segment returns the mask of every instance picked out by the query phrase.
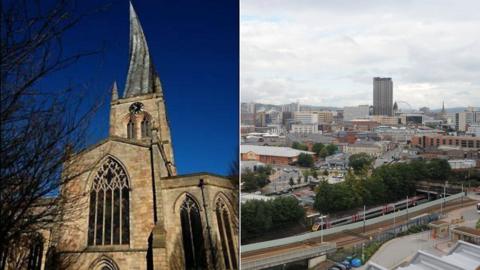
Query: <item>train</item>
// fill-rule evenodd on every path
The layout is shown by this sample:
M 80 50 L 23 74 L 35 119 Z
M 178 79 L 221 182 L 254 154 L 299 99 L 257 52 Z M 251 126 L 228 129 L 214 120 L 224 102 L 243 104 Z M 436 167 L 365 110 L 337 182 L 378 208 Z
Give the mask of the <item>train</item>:
M 372 208 L 365 211 L 365 220 L 391 213 L 395 210 L 398 211 L 407 208 L 407 203 L 409 208 L 425 202 L 429 200 L 426 195 L 419 195 L 406 199 L 393 203 L 385 205 Z M 312 226 L 312 231 L 316 231 L 320 229 L 320 228 L 325 229 L 345 225 L 352 223 L 363 221 L 364 212 L 360 211 L 351 215 L 338 218 L 331 220 L 327 218 L 317 218 Z

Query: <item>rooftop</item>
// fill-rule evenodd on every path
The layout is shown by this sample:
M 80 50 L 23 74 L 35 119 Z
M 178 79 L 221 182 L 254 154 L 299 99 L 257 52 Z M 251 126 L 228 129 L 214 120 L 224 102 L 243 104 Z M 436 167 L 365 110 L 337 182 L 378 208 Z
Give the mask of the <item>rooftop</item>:
M 480 266 L 480 246 L 462 241 L 458 241 L 454 248 L 445 256 L 436 256 L 420 250 L 418 251 L 406 266 L 397 268 L 399 270 L 428 270 L 432 269 L 445 270 L 473 270 Z
M 299 150 L 287 147 L 264 146 L 254 145 L 241 145 L 240 151 L 243 153 L 253 152 L 257 154 L 258 155 L 275 156 L 286 157 L 295 157 L 301 154 L 302 153 L 313 155 L 314 153 L 312 152 Z

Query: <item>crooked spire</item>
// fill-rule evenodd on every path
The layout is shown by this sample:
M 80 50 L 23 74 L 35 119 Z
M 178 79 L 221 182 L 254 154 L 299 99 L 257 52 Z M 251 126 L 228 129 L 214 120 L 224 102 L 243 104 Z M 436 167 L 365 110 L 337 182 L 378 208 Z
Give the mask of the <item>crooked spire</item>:
M 139 20 L 131 2 L 130 3 L 130 37 L 129 50 L 130 60 L 124 94 L 124 98 L 125 98 L 152 93 L 158 93 L 162 92 L 162 89 L 159 77 L 156 72 L 149 52 L 145 36 Z

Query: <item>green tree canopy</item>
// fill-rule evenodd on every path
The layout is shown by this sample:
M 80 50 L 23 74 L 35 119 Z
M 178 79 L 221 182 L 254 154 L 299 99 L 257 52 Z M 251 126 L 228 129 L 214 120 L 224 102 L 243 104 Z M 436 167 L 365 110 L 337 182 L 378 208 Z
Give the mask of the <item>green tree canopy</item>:
M 293 142 L 291 147 L 295 149 L 307 151 L 308 150 L 308 146 L 307 145 L 294 141 L 296 142 Z
M 330 144 L 326 146 L 327 152 L 328 150 L 328 155 L 332 155 L 336 153 L 337 150 L 338 152 L 338 146 L 333 144 Z
M 363 170 L 371 165 L 374 160 L 374 158 L 369 155 L 365 153 L 357 153 L 359 154 L 354 154 L 349 157 L 349 166 L 352 167 L 355 173 L 358 174 Z
M 321 150 L 325 147 L 324 144 L 320 143 L 315 143 L 312 147 L 312 151 L 314 152 L 318 155 L 319 155 Z
M 303 167 L 313 167 L 314 163 L 314 160 L 312 156 L 308 154 L 304 153 L 301 153 L 298 157 L 297 164 Z
M 256 200 L 250 200 L 243 204 L 242 203 L 241 220 L 242 239 L 248 239 L 273 230 L 277 230 L 287 228 L 293 224 L 302 221 L 305 216 L 305 211 L 299 204 L 298 200 L 293 197 L 278 197 L 270 201 Z
M 324 158 L 329 155 L 329 153 L 326 147 L 325 147 L 321 149 L 319 153 L 319 157 Z
M 322 213 L 326 214 L 348 209 L 355 207 L 355 199 L 353 195 L 353 191 L 351 189 L 347 184 L 343 183 L 334 184 L 330 184 L 326 181 L 322 181 L 318 187 L 314 205 L 315 208 Z
M 363 206 L 364 205 L 377 205 L 397 201 L 403 199 L 407 196 L 411 196 L 415 194 L 416 187 L 415 185 L 417 181 L 432 180 L 444 180 L 452 174 L 448 162 L 444 160 L 434 160 L 430 161 L 413 161 L 410 163 L 397 163 L 389 165 L 384 165 L 374 170 L 372 175 L 348 173 L 344 182 L 336 184 L 330 184 L 323 180 L 318 187 L 314 207 L 323 213 L 331 213 Z
M 241 180 L 243 183 L 242 189 L 245 191 L 254 191 L 265 186 L 270 183 L 269 179 L 270 173 L 271 175 L 272 170 L 271 166 L 258 166 L 255 172 L 251 171 L 250 169 L 246 169 L 241 175 Z

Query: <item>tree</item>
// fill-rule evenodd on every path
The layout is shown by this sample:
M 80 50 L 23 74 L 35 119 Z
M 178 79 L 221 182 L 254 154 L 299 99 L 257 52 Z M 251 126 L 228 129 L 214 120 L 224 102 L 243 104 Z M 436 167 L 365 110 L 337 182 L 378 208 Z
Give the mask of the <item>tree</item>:
M 369 155 L 365 153 L 357 153 L 359 154 L 354 154 L 349 157 L 349 163 L 350 167 L 352 167 L 355 173 L 358 174 L 363 170 L 371 165 L 374 160 L 374 158 Z
M 427 163 L 427 169 L 429 176 L 431 180 L 443 181 L 447 180 L 451 173 L 451 168 L 447 160 L 441 159 L 433 159 Z
M 305 216 L 305 212 L 296 199 L 292 197 L 278 197 L 270 201 L 256 200 L 250 200 L 243 204 L 242 203 L 241 220 L 242 240 L 250 239 L 258 235 L 271 231 L 272 229 L 277 230 L 286 228 L 302 220 Z
M 289 180 L 289 185 L 292 186 L 295 184 L 293 179 L 292 176 Z
M 370 177 L 368 178 L 367 178 L 365 183 L 365 187 L 369 192 L 370 197 L 364 199 L 366 205 L 373 205 L 382 204 L 386 202 L 388 202 L 388 198 L 386 197 L 386 193 L 387 189 L 381 178 L 375 177 Z
M 328 153 L 328 155 L 332 155 L 336 153 L 337 150 L 338 152 L 338 148 L 337 146 L 333 144 L 330 144 L 325 147 L 327 149 Z
M 244 191 L 254 191 L 265 186 L 270 183 L 269 178 L 270 173 L 271 175 L 272 168 L 269 166 L 259 166 L 255 172 L 253 172 L 249 169 L 247 169 L 242 173 L 241 178 L 242 183 L 243 181 L 243 185 L 242 187 Z
M 305 153 L 301 153 L 298 157 L 298 161 L 297 162 L 300 166 L 305 167 L 313 167 L 314 163 L 313 157 L 310 155 Z
M 321 181 L 318 187 L 317 186 L 317 191 L 314 204 L 314 208 L 321 212 L 322 213 L 330 213 L 331 211 L 331 205 L 330 203 L 333 199 L 331 195 L 332 195 L 333 186 L 326 181 Z
M 29 0 L 25 1 L 2 1 L 1 24 L 1 64 L 0 85 L 1 91 L 0 124 L 0 257 L 14 242 L 18 244 L 25 235 L 35 234 L 38 230 L 51 228 L 53 222 L 61 222 L 57 205 L 62 199 L 59 189 L 77 175 L 63 173 L 76 164 L 68 162 L 72 152 L 81 149 L 84 145 L 84 134 L 91 118 L 99 104 L 87 107 L 83 105 L 82 94 L 83 90 L 66 85 L 57 89 L 44 89 L 42 85 L 57 72 L 72 66 L 81 58 L 96 54 L 100 51 L 69 52 L 63 48 L 65 34 L 90 12 L 81 14 L 76 10 L 73 1 L 63 0 L 46 3 L 40 1 Z
M 328 156 L 329 154 L 328 149 L 325 147 L 321 149 L 319 153 L 319 157 L 324 158 Z
M 323 175 L 328 176 L 329 174 L 328 170 L 326 168 L 323 173 Z
M 292 144 L 292 148 L 295 149 L 306 151 L 308 151 L 308 146 L 307 146 L 304 144 L 297 142 L 293 142 Z
M 251 170 L 247 169 L 242 173 L 241 178 L 242 183 L 243 181 L 242 189 L 245 191 L 253 191 L 258 189 L 258 187 L 254 173 Z
M 272 212 L 272 220 L 274 223 L 274 227 L 280 228 L 284 228 L 288 225 L 295 223 L 303 219 L 305 215 L 305 211 L 299 204 L 298 200 L 294 198 L 289 196 L 290 197 L 278 197 L 273 200 L 267 202 L 270 204 L 270 208 Z
M 321 150 L 325 147 L 322 143 L 315 143 L 312 147 L 312 151 L 316 153 L 318 157 L 318 154 L 319 156 Z

